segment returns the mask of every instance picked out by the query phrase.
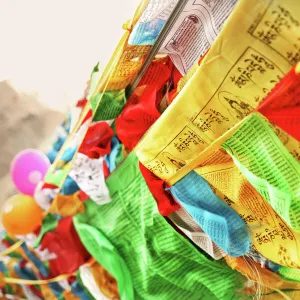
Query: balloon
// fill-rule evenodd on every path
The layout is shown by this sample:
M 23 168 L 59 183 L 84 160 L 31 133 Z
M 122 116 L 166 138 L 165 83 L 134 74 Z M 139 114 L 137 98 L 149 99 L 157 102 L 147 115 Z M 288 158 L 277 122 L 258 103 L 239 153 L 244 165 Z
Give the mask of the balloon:
M 1 211 L 2 219 L 2 223 L 7 232 L 14 235 L 24 235 L 32 232 L 36 230 L 42 223 L 43 215 L 43 211 L 38 205 L 33 197 L 26 195 L 21 194 L 17 194 L 6 201 L 3 206 Z
M 28 195 L 32 196 L 38 183 L 43 180 L 46 173 L 50 165 L 50 161 L 45 154 L 37 150 L 29 149 L 20 152 L 12 161 L 10 171 L 11 177 L 15 185 L 19 192 Z

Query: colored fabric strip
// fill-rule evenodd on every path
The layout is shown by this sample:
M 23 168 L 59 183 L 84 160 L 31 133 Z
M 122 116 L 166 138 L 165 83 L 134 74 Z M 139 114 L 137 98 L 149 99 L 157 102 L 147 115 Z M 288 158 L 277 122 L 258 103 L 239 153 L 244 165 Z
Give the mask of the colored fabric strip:
M 80 284 L 78 281 L 76 281 L 72 283 L 71 288 L 71 292 L 80 299 L 83 300 L 92 300 L 92 298 L 88 295 L 84 289 Z
M 249 278 L 249 279 L 259 283 L 261 286 L 262 294 L 266 293 L 270 293 L 271 291 L 276 289 L 281 290 L 300 290 L 300 283 L 287 280 L 283 279 L 278 275 L 269 270 L 260 267 L 260 265 L 250 259 L 248 259 L 245 257 L 231 258 L 233 257 L 226 256 L 225 258 L 228 265 L 237 270 Z M 253 292 L 255 295 L 257 292 L 257 286 Z
M 145 133 L 160 116 L 161 114 L 158 109 L 162 96 L 160 91 L 164 84 L 170 79 L 171 73 L 170 68 L 165 64 L 161 62 L 155 62 L 150 65 L 148 70 L 143 77 L 139 85 L 135 90 L 126 104 L 120 116 L 116 120 L 116 130 L 119 138 L 126 148 L 132 150 Z
M 197 245 L 201 249 L 204 251 L 214 259 L 219 260 L 225 256 L 224 252 L 219 249 L 201 228 L 187 212 L 182 208 L 181 208 L 168 217 L 180 230 L 185 235 Z
M 252 258 L 255 262 L 259 263 L 262 268 L 266 268 L 274 272 L 275 273 L 277 273 L 280 268 L 282 268 L 282 266 L 273 262 L 269 260 L 263 256 L 257 251 L 253 249 L 251 249 L 247 255 L 247 256 Z
M 110 173 L 111 172 L 112 172 L 120 162 L 120 159 L 123 160 L 122 157 L 122 146 L 117 137 L 115 136 L 114 136 L 111 141 L 111 152 L 106 156 L 105 157 L 105 161 L 108 167 Z
M 110 153 L 111 149 L 110 145 L 112 137 L 113 137 L 114 133 L 113 131 L 107 122 L 99 122 L 97 123 L 92 123 L 88 129 L 83 141 L 79 148 L 79 152 L 91 158 L 98 158 L 107 154 Z
M 283 266 L 289 266 L 295 268 L 299 268 L 300 264 L 300 253 L 297 245 L 300 240 L 300 234 L 293 232 L 283 219 L 276 213 L 270 205 L 245 177 L 234 163 L 231 158 L 223 149 L 219 149 L 206 159 L 195 171 L 205 179 L 212 187 L 216 195 L 229 206 L 239 214 L 247 225 L 251 238 L 251 247 L 268 259 Z
M 25 243 L 24 242 L 21 246 L 29 260 L 33 263 L 34 267 L 39 271 L 41 275 L 45 278 L 49 277 L 49 271 L 47 268 L 43 263 L 34 253 L 29 250 Z M 38 280 L 39 280 L 37 277 L 34 273 L 28 270 L 18 268 L 18 266 L 16 266 L 16 271 L 21 273 L 19 274 L 23 276 L 20 276 L 21 279 L 30 280 L 28 281 L 33 280 L 32 284 L 35 280 L 38 285 Z M 61 295 L 62 291 L 63 293 L 63 288 L 56 282 L 49 282 L 48 284 L 53 293 L 57 296 Z
M 84 265 L 79 268 L 80 279 L 85 288 L 86 289 L 93 299 L 106 300 L 108 299 L 101 291 L 97 284 L 96 279 L 93 275 L 91 270 L 90 267 Z
M 250 237 L 247 231 L 246 225 L 242 219 L 237 213 L 218 198 L 211 189 L 208 183 L 199 175 L 196 172 L 192 171 L 170 188 L 173 195 L 183 206 L 196 221 L 213 242 L 225 252 L 231 256 L 235 257 L 243 255 L 250 249 Z
M 85 268 L 86 266 L 87 265 L 84 265 L 80 266 L 78 270 L 76 275 L 76 279 L 78 283 L 83 289 L 85 293 L 88 297 L 88 299 L 98 299 L 94 297 L 93 296 L 90 292 L 89 290 L 84 283 L 81 277 L 81 268 Z
M 166 21 L 164 20 L 159 19 L 155 19 L 148 22 L 138 23 L 134 28 L 131 34 L 128 43 L 134 45 L 153 45 L 156 39 L 164 25 Z
M 35 248 L 39 246 L 46 233 L 52 231 L 56 229 L 58 225 L 58 220 L 56 216 L 54 214 L 48 213 L 43 220 L 41 228 L 39 235 L 34 244 L 34 246 Z
M 260 113 L 267 117 L 270 121 L 274 123 L 299 141 L 300 141 L 300 74 L 296 72 L 296 66 L 294 66 L 289 73 L 284 76 L 284 77 L 275 87 L 263 101 L 257 109 Z
M 270 121 L 287 132 L 289 134 L 295 138 L 296 140 L 300 141 L 300 129 L 299 131 L 300 125 L 300 103 L 299 106 L 284 108 L 277 110 L 269 112 L 265 115 Z
M 102 93 L 100 93 L 96 95 L 91 97 L 90 101 L 93 112 L 93 122 L 116 119 L 115 118 L 120 115 L 126 102 L 125 90 L 120 90 L 122 91 L 113 91 Z
M 21 247 L 25 253 L 28 258 L 43 277 L 47 278 L 49 275 L 49 270 L 39 258 L 31 251 L 29 249 L 25 243 L 23 243 Z
M 96 284 L 100 290 L 102 294 L 106 297 L 110 299 L 120 298 L 118 292 L 118 288 L 116 280 L 112 277 L 113 276 L 106 271 L 102 266 L 96 263 L 92 265 L 90 269 Z
M 300 9 L 295 1 L 278 0 L 270 2 L 256 1 L 256 5 L 246 0 L 240 0 L 218 36 L 195 73 L 165 112 L 148 131 L 135 149 L 141 163 L 162 179 L 167 180 L 171 179 L 176 173 L 221 136 L 251 113 L 281 79 L 290 69 L 292 63 L 287 56 L 287 53 L 293 52 L 300 47 L 299 32 Z M 270 45 L 266 41 L 270 28 L 278 15 L 283 16 L 285 11 L 287 15 L 283 19 L 290 26 L 281 26 L 281 34 L 276 34 L 275 51 L 270 50 Z M 292 14 L 295 22 L 290 21 L 288 14 Z
M 157 91 L 155 86 L 147 86 L 139 89 L 143 89 L 140 96 L 134 94 L 130 99 L 125 106 L 123 111 L 120 116 L 116 120 L 116 127 L 117 133 L 119 138 L 126 148 L 132 150 L 147 130 L 160 116 L 160 114 L 156 107 L 156 97 Z
M 77 233 L 74 227 L 72 217 L 68 217 L 60 220 L 57 227 L 52 231 L 45 234 L 41 242 L 41 251 L 45 250 L 47 249 L 50 253 L 54 253 L 56 257 L 49 260 L 49 267 L 51 271 L 52 276 L 57 276 L 61 274 L 69 274 L 76 271 L 83 264 L 89 260 L 90 256 L 81 242 Z
M 232 157 L 235 163 L 243 174 L 256 189 L 271 205 L 278 214 L 296 231 L 300 232 L 300 200 L 300 165 L 284 146 L 271 128 L 267 121 L 259 114 L 255 113 L 250 116 L 242 125 L 239 130 L 232 135 L 222 146 Z
M 66 163 L 70 162 L 73 158 L 77 150 L 77 147 L 69 147 L 71 148 L 67 148 L 62 155 L 60 159 L 60 160 L 65 162 Z
M 286 267 L 282 267 L 279 271 L 279 272 L 283 277 L 284 278 L 288 280 L 292 280 L 295 281 L 300 282 L 300 270 L 298 269 L 294 269 Z
M 64 182 L 60 191 L 61 194 L 64 195 L 71 195 L 79 191 L 80 189 L 77 183 L 68 175 L 67 176 Z
M 106 237 L 103 233 L 93 226 L 80 222 L 80 215 L 74 219 L 76 229 L 79 235 L 81 240 L 89 252 L 96 260 L 99 264 L 103 265 L 105 269 L 113 275 L 116 279 L 118 283 L 119 291 L 121 299 L 129 300 L 134 299 L 133 294 L 133 290 L 130 273 L 127 268 L 126 264 L 122 258 L 118 253 L 117 249 L 113 245 Z
M 131 275 L 135 295 L 130 294 L 131 299 L 158 299 L 162 300 L 175 299 L 199 299 L 200 294 L 202 299 L 237 299 L 235 292 L 242 282 L 242 278 L 238 273 L 232 272 L 223 263 L 211 261 L 202 254 L 183 237 L 174 230 L 159 213 L 155 202 L 138 168 L 138 162 L 135 154 L 131 153 L 107 180 L 107 184 L 113 201 L 103 206 L 98 206 L 89 200 L 85 202 L 86 212 L 75 216 L 75 225 L 81 239 L 92 254 L 100 261 L 102 257 L 99 253 L 104 235 L 114 246 L 125 262 Z M 124 293 L 116 275 L 117 280 L 121 299 L 129 299 L 124 297 Z M 103 265 L 111 274 L 115 274 Z M 115 262 L 110 259 L 111 263 Z
M 155 199 L 157 203 L 158 209 L 161 215 L 166 216 L 167 216 L 178 210 L 180 207 L 173 198 L 171 194 L 167 191 L 165 190 L 165 186 L 164 181 L 151 172 L 145 167 L 140 163 L 139 166 L 142 176 L 143 174 L 144 180 L 145 180 L 150 191 Z
M 64 195 L 58 194 L 54 199 L 51 204 L 49 211 L 50 212 L 54 214 L 57 214 L 64 217 L 71 216 L 75 215 L 75 214 L 84 212 L 84 207 L 83 203 L 79 197 L 79 193 L 77 191 L 75 194 L 71 195 Z
M 91 159 L 87 156 L 81 153 L 78 153 L 70 171 L 69 176 L 77 183 L 81 190 L 85 193 L 94 201 L 98 204 L 104 204 L 111 201 L 108 190 L 105 183 L 103 167 L 103 157 L 96 159 Z

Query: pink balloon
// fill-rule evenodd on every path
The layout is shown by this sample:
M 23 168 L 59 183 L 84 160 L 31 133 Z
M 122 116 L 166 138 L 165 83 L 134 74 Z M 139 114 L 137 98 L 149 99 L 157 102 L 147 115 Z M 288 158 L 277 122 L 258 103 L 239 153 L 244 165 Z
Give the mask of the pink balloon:
M 39 182 L 44 179 L 44 175 L 45 176 L 50 165 L 50 161 L 45 154 L 37 150 L 31 149 L 26 150 L 22 151 L 16 155 L 11 164 L 10 173 L 12 180 L 19 192 L 28 195 L 33 196 L 36 187 Z

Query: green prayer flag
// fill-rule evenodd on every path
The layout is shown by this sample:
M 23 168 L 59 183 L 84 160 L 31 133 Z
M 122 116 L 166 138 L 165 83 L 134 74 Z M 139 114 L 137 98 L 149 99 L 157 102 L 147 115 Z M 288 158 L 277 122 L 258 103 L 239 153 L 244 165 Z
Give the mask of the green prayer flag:
M 235 163 L 243 174 L 256 189 L 271 205 L 274 209 L 295 231 L 300 232 L 300 219 L 299 215 L 300 207 L 300 164 L 288 151 L 274 132 L 266 119 L 258 113 L 254 113 L 248 117 L 241 126 L 222 146 L 232 157 Z
M 121 90 L 119 91 L 113 91 L 105 92 L 104 94 L 100 93 L 91 97 L 90 99 L 90 103 L 92 108 L 93 114 L 93 120 L 94 122 L 114 119 L 119 116 L 123 109 L 126 102 L 125 90 Z
M 286 267 L 282 267 L 279 269 L 279 273 L 283 276 L 282 277 L 288 280 L 292 280 L 300 282 L 300 270 L 298 269 L 294 269 Z
M 97 86 L 100 73 L 99 75 L 99 62 L 98 62 L 93 69 L 93 70 L 90 76 L 90 83 L 89 94 L 88 92 L 89 97 L 88 97 L 89 99 L 91 95 L 92 95 L 94 91 Z
M 54 184 L 52 185 L 60 186 L 63 181 L 63 180 L 66 176 L 66 173 L 70 170 L 66 168 L 62 169 L 56 170 L 53 172 L 49 172 L 46 174 L 45 181 L 46 182 L 49 184 Z
M 138 161 L 134 153 L 131 153 L 108 179 L 107 184 L 112 201 L 104 205 L 98 205 L 91 200 L 85 201 L 86 211 L 74 217 L 76 230 L 85 246 L 100 264 L 104 264 L 106 259 L 111 269 L 107 269 L 117 280 L 121 299 L 145 299 L 149 300 L 200 299 L 240 299 L 235 293 L 240 288 L 244 277 L 236 271 L 229 268 L 224 261 L 220 262 L 210 260 L 196 249 L 193 245 L 173 229 L 169 224 L 158 212 L 157 205 L 144 180 L 139 170 Z M 130 279 L 133 285 L 134 295 L 132 294 L 130 285 L 124 285 L 124 281 Z M 128 278 L 124 278 L 127 268 L 129 272 Z M 119 263 L 121 263 L 123 274 L 119 274 L 120 268 Z M 120 255 L 124 262 L 118 257 L 116 253 Z

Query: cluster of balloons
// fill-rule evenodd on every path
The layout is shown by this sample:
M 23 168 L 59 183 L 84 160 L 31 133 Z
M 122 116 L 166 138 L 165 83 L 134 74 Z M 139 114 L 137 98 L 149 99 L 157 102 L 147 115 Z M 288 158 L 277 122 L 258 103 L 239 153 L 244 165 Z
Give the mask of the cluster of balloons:
M 38 205 L 33 197 L 36 187 L 44 178 L 50 165 L 50 161 L 45 154 L 37 150 L 31 149 L 27 149 L 16 155 L 11 164 L 10 173 L 13 182 L 15 186 L 20 193 L 12 197 L 6 201 L 2 208 L 2 224 L 9 234 L 16 235 L 24 235 L 34 231 L 41 225 L 43 217 L 43 211 Z

